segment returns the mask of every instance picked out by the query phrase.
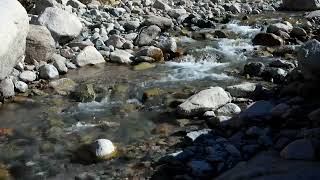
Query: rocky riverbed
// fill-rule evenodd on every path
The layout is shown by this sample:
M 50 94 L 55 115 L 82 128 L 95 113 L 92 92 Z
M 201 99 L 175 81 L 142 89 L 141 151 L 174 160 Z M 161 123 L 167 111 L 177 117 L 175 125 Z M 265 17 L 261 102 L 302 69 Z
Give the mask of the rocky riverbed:
M 320 75 L 319 10 L 320 4 L 313 0 L 259 0 L 255 1 L 203 0 L 136 0 L 132 1 L 102 0 L 0 0 L 0 21 L 4 26 L 0 26 L 0 80 L 1 103 L 0 112 L 0 179 L 75 179 L 79 180 L 102 179 L 263 179 L 319 179 L 320 117 L 319 88 Z

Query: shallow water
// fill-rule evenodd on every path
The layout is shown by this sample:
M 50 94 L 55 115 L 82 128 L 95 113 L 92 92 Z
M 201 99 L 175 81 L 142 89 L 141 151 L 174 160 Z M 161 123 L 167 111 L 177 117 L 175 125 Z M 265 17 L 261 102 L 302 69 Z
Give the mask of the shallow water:
M 78 103 L 67 97 L 55 95 L 33 97 L 16 103 L 5 104 L 0 110 L 0 120 L 2 128 L 10 128 L 14 130 L 13 135 L 6 137 L 0 136 L 0 160 L 14 169 L 18 179 L 44 179 L 60 173 L 76 175 L 75 167 L 86 169 L 89 167 L 74 164 L 70 164 L 70 156 L 79 146 L 99 138 L 106 138 L 111 140 L 118 146 L 125 147 L 129 144 L 154 135 L 150 132 L 159 122 L 168 121 L 174 117 L 161 113 L 174 110 L 167 107 L 167 101 L 174 99 L 175 91 L 187 95 L 198 90 L 212 86 L 225 86 L 235 84 L 243 80 L 239 77 L 233 76 L 230 72 L 241 68 L 254 50 L 250 40 L 261 29 L 248 26 L 239 26 L 236 21 L 226 25 L 227 29 L 232 31 L 238 35 L 239 39 L 218 39 L 210 41 L 196 41 L 182 36 L 179 40 L 179 46 L 184 49 L 187 55 L 183 57 L 157 65 L 154 69 L 142 71 L 133 71 L 130 67 L 109 64 L 83 68 L 69 72 L 66 76 L 80 83 L 91 83 L 104 90 L 103 96 L 92 102 L 84 103 Z M 143 92 L 148 89 L 158 87 L 165 91 L 160 98 L 149 102 L 143 102 Z M 111 91 L 116 87 L 123 87 L 120 92 Z M 72 173 L 66 170 L 66 166 L 73 169 Z M 123 166 L 120 159 L 116 166 Z

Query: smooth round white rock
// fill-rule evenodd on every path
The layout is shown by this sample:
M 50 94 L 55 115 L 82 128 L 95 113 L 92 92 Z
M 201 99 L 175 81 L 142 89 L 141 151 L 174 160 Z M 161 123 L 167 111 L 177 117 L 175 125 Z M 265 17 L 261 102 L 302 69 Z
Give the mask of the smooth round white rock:
M 112 153 L 114 153 L 116 149 L 112 142 L 110 140 L 106 139 L 99 139 L 95 141 L 91 144 L 91 151 L 94 153 L 96 157 L 100 158 L 104 158 L 104 157 L 112 155 Z

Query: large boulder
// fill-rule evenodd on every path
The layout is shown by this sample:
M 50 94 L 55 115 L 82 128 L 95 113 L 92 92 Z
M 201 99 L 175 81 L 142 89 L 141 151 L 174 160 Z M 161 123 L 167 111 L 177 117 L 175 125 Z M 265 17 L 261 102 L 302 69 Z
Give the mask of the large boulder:
M 320 79 L 320 58 L 319 60 L 320 54 L 320 42 L 316 40 L 311 40 L 309 41 L 303 45 L 301 47 L 298 52 L 299 67 L 302 71 L 303 74 L 306 79 L 311 79 L 315 80 Z
M 260 33 L 256 35 L 252 41 L 254 45 L 271 46 L 279 46 L 284 44 L 284 41 L 278 36 L 274 34 L 270 33 Z
M 48 61 L 52 56 L 55 51 L 55 42 L 51 35 L 49 30 L 44 26 L 34 25 L 30 25 L 28 34 L 27 39 L 26 53 L 26 57 L 25 61 L 28 63 L 32 63 L 35 61 L 34 60 L 39 62 L 42 61 Z
M 0 0 L 0 24 L 1 22 L 0 31 L 0 42 L 1 40 L 0 49 L 0 79 L 4 79 L 13 69 L 19 59 L 21 59 L 25 52 L 26 38 L 28 33 L 29 25 L 29 21 L 28 16 L 26 11 L 23 7 L 18 1 L 14 0 Z
M 78 36 L 82 30 L 82 25 L 80 21 L 75 15 L 71 14 L 70 13 L 59 8 L 55 8 L 49 7 L 50 8 L 46 8 L 44 12 L 39 16 L 38 20 L 39 24 L 40 24 L 47 27 L 51 33 L 54 39 L 62 43 L 72 39 Z
M 283 3 L 283 7 L 288 10 L 306 11 L 319 9 L 320 7 L 320 1 L 318 0 L 282 0 Z
M 141 46 L 150 45 L 154 39 L 156 39 L 159 35 L 161 33 L 161 29 L 157 26 L 156 25 L 152 25 L 148 27 L 144 27 L 140 32 L 138 36 L 135 40 L 135 44 L 139 46 Z
M 230 102 L 231 102 L 231 98 L 230 94 L 226 92 L 223 88 L 219 87 L 212 87 L 212 88 L 201 91 L 187 99 L 186 101 L 178 106 L 177 111 L 180 115 L 190 116 L 202 114 L 207 111 L 211 110 L 215 110 Z

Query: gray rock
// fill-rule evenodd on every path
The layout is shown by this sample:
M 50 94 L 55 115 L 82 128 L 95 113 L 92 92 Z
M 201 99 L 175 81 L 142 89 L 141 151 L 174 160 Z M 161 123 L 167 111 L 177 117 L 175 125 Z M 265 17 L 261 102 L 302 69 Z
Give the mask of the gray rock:
M 0 89 L 1 95 L 5 98 L 9 98 L 14 96 L 15 95 L 14 86 L 12 79 L 8 78 L 6 78 L 2 80 L 0 84 Z
M 268 65 L 271 67 L 282 68 L 287 69 L 291 69 L 295 68 L 295 65 L 293 63 L 283 60 L 278 59 L 278 60 L 273 61 Z
M 225 149 L 233 156 L 237 157 L 241 157 L 241 153 L 234 145 L 230 144 L 229 144 L 227 145 L 226 145 Z
M 65 42 L 74 38 L 78 36 L 83 28 L 81 23 L 79 19 L 74 15 L 69 13 L 68 12 L 58 8 L 54 8 L 48 7 L 50 8 L 46 8 L 44 12 L 40 15 L 38 20 L 39 24 L 43 25 L 47 27 L 51 33 L 54 39 L 60 42 Z
M 30 25 L 29 30 L 29 32 L 27 38 L 26 53 L 26 57 L 25 61 L 30 64 L 33 64 L 34 61 L 39 61 L 37 62 L 44 61 L 48 61 L 52 56 L 55 51 L 55 42 L 49 30 L 44 26 L 34 25 Z
M 317 0 L 282 0 L 283 4 L 282 4 L 285 9 L 290 10 L 305 11 L 316 10 L 320 8 L 320 2 Z
M 159 9 L 166 11 L 170 10 L 172 8 L 170 6 L 161 0 L 155 0 L 154 4 L 153 5 L 154 8 Z
M 269 118 L 267 117 L 271 116 L 271 111 L 274 107 L 274 106 L 271 102 L 262 100 L 263 101 L 258 101 L 250 105 L 246 110 L 241 113 L 240 112 L 240 117 L 247 118 L 247 119 L 262 118 Z
M 43 79 L 52 79 L 57 78 L 59 77 L 59 73 L 58 71 L 53 65 L 49 64 L 45 64 L 45 65 L 40 66 L 39 71 L 39 77 Z
M 73 63 L 74 63 L 78 66 L 82 67 L 83 66 L 89 65 L 93 65 L 101 63 L 104 63 L 105 61 L 103 57 L 95 47 L 91 46 L 88 46 L 82 50 L 77 56 L 74 60 Z
M 177 18 L 175 19 L 179 18 L 179 17 L 184 15 L 187 14 L 186 10 L 182 8 L 178 9 L 170 9 L 168 12 L 168 14 L 173 18 Z
M 109 46 L 111 45 L 116 48 L 122 48 L 124 43 L 126 42 L 126 40 L 120 36 L 118 35 L 111 35 L 107 41 L 106 40 L 106 45 Z
M 299 66 L 302 72 L 304 77 L 307 79 L 315 80 L 320 79 L 320 58 L 319 60 L 320 54 L 320 43 L 316 40 L 314 39 L 307 42 L 303 45 L 301 47 L 298 52 L 298 58 Z
M 231 102 L 231 98 L 230 94 L 226 92 L 223 88 L 219 87 L 215 87 L 201 91 L 187 99 L 184 103 L 180 104 L 177 109 L 177 112 L 182 115 L 189 116 L 198 115 L 203 113 L 209 110 L 215 110 L 224 105 L 230 102 Z
M 280 154 L 282 158 L 286 159 L 295 160 L 315 160 L 315 150 L 312 144 L 311 140 L 307 139 L 299 139 L 289 144 L 282 150 Z
M 252 94 L 256 88 L 256 83 L 252 83 L 246 82 L 241 84 L 230 86 L 229 86 L 225 89 L 234 97 L 246 97 L 250 96 L 251 92 Z
M 175 38 L 171 37 L 163 37 L 163 36 L 159 38 L 159 40 L 158 47 L 162 49 L 162 50 L 166 52 L 173 53 L 177 52 L 177 44 Z
M 284 44 L 284 41 L 278 36 L 274 34 L 270 33 L 260 33 L 256 35 L 252 41 L 254 45 L 271 46 L 280 46 Z
M 230 5 L 232 6 L 229 7 L 229 10 L 233 13 L 241 13 L 241 5 L 238 3 L 234 3 Z
M 228 115 L 237 114 L 241 112 L 241 110 L 239 106 L 233 103 L 229 103 L 224 105 L 223 106 L 216 110 L 216 113 L 219 115 Z
M 136 30 L 140 25 L 140 21 L 136 20 L 132 21 L 128 21 L 124 24 L 124 28 L 128 31 L 132 30 Z
M 78 8 L 76 9 L 81 8 L 86 8 L 86 5 L 77 0 L 67 0 L 69 1 L 65 4 L 68 6 L 69 5 L 73 7 L 74 8 Z
M 262 74 L 265 69 L 265 65 L 263 63 L 259 62 L 249 62 L 251 63 L 247 63 L 244 67 L 244 72 L 242 73 L 247 74 L 251 76 L 258 76 L 258 77 L 262 75 Z
M 35 6 L 33 10 L 32 8 L 32 13 L 37 14 L 38 14 L 38 15 L 42 13 L 46 8 L 51 7 L 61 8 L 61 5 L 55 0 L 38 0 L 36 1 L 35 2 Z
M 170 29 L 173 25 L 173 23 L 171 19 L 164 17 L 151 15 L 146 17 L 144 22 L 142 23 L 147 26 L 156 25 L 162 29 L 163 30 Z
M 14 83 L 15 89 L 19 92 L 23 93 L 27 91 L 28 90 L 28 86 L 25 82 L 21 81 L 15 81 Z
M 143 56 L 151 57 L 152 58 L 156 61 L 160 61 L 164 60 L 163 53 L 161 49 L 153 46 L 146 46 L 142 48 L 134 55 L 138 57 Z
M 148 27 L 144 27 L 139 34 L 135 40 L 135 44 L 139 46 L 143 46 L 150 45 L 152 41 L 158 37 L 161 31 L 161 30 L 158 26 L 154 25 L 152 25 Z
M 117 50 L 115 51 L 110 53 L 110 61 L 112 62 L 124 64 L 129 64 L 133 61 L 130 59 L 134 56 L 132 54 L 124 50 Z
M 0 48 L 0 80 L 3 79 L 11 73 L 14 67 L 19 60 L 24 56 L 25 52 L 26 38 L 28 33 L 29 25 L 29 21 L 28 16 L 26 11 L 23 7 L 18 1 L 14 0 L 0 0 L 0 24 L 1 22 L 0 31 L 0 37 L 1 41 Z
M 295 37 L 303 37 L 307 36 L 307 34 L 306 30 L 305 30 L 302 28 L 298 27 L 294 27 L 291 32 L 291 35 Z
M 287 23 L 288 24 L 280 23 L 276 23 L 271 25 L 267 28 L 267 32 L 270 33 L 275 33 L 275 34 L 279 32 L 280 31 L 287 32 L 285 33 L 290 33 L 292 31 L 293 27 L 291 24 Z
M 32 71 L 23 71 L 19 76 L 19 77 L 22 81 L 26 82 L 26 83 L 35 81 L 37 77 L 36 73 Z
M 66 74 L 68 71 L 68 67 L 67 69 L 65 62 L 66 64 L 66 58 L 65 58 L 58 54 L 54 54 L 52 57 L 54 67 L 55 66 L 56 67 L 60 74 Z
M 107 159 L 111 157 L 116 150 L 116 148 L 110 140 L 106 139 L 99 139 L 95 141 L 90 145 L 90 149 L 93 154 L 99 159 Z

